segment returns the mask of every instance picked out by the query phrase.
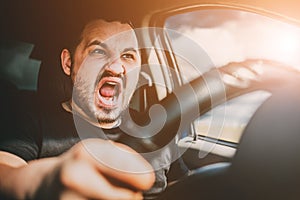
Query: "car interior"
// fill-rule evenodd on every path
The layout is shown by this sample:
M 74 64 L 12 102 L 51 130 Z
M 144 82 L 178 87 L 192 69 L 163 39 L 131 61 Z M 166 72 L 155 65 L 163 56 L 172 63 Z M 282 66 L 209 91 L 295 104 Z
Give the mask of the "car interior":
M 83 23 L 96 17 L 101 17 L 111 20 L 120 20 L 132 23 L 138 36 L 142 58 L 142 69 L 138 85 L 129 107 L 140 114 L 131 113 L 129 122 L 141 127 L 145 137 L 139 138 L 128 135 L 123 138 L 125 143 L 142 153 L 155 151 L 163 147 L 175 138 L 185 163 L 191 171 L 191 175 L 169 186 L 158 199 L 298 199 L 300 195 L 298 187 L 300 180 L 300 137 L 300 97 L 299 93 L 300 79 L 300 15 L 295 9 L 296 5 L 291 1 L 271 1 L 253 2 L 228 0 L 223 2 L 197 0 L 173 1 L 169 0 L 140 2 L 135 0 L 106 2 L 94 0 L 82 1 L 61 1 L 42 2 L 33 0 L 28 2 L 10 1 L 1 6 L 1 38 L 0 42 L 1 84 L 1 126 L 4 132 L 8 132 L 19 112 L 38 109 L 37 101 L 43 102 L 43 106 L 51 112 L 56 112 L 56 106 L 72 97 L 72 82 L 62 73 L 59 63 L 59 56 L 61 45 L 69 46 Z M 235 72 L 241 73 L 249 66 L 256 68 L 255 77 L 251 77 L 246 81 L 234 76 Z M 162 127 L 156 134 L 152 134 L 158 126 Z M 0 139 L 5 140 L 6 136 L 2 135 Z

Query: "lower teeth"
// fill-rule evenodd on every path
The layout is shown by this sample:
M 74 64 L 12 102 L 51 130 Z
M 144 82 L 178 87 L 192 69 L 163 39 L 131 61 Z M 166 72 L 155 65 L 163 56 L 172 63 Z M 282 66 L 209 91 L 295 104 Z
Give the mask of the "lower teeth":
M 115 96 L 111 97 L 107 98 L 108 97 L 104 98 L 103 99 L 104 103 L 110 105 L 111 105 L 116 101 L 116 97 Z

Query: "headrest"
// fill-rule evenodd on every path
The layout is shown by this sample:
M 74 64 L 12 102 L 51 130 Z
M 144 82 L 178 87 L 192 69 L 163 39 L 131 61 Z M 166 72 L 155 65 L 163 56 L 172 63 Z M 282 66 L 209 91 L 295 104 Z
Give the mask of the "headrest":
M 42 63 L 39 74 L 38 83 L 38 95 L 40 104 L 45 107 L 51 109 L 56 108 L 60 108 L 61 103 L 66 101 L 70 99 L 72 94 L 72 85 L 71 78 L 64 74 L 64 73 L 60 65 L 60 61 L 58 55 L 56 60 L 46 62 L 42 62 Z

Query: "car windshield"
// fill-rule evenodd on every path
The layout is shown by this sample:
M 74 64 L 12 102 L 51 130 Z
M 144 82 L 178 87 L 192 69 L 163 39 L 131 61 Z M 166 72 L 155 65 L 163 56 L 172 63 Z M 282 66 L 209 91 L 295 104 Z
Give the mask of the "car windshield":
M 175 45 L 182 43 L 185 37 L 189 38 L 197 44 L 209 57 L 213 66 L 206 66 L 208 62 L 203 62 L 202 66 L 193 66 L 179 56 L 175 56 L 182 79 L 188 82 L 194 79 L 200 73 L 192 73 L 203 70 L 202 68 L 220 67 L 232 62 L 240 62 L 249 59 L 265 59 L 282 62 L 290 66 L 300 67 L 300 58 L 298 55 L 300 51 L 300 29 L 295 26 L 261 15 L 244 11 L 225 9 L 211 9 L 209 10 L 199 10 L 177 14 L 167 18 L 165 25 L 172 48 L 176 51 L 181 46 Z M 198 136 L 227 141 L 230 143 L 238 143 L 242 132 L 253 114 L 262 102 L 271 95 L 264 91 L 258 91 L 253 93 L 244 95 L 229 101 L 225 104 L 217 107 L 210 112 L 202 116 L 193 123 L 193 129 Z M 210 127 L 222 127 L 217 134 Z M 196 53 L 191 48 L 189 52 Z M 174 30 L 180 34 L 174 34 Z

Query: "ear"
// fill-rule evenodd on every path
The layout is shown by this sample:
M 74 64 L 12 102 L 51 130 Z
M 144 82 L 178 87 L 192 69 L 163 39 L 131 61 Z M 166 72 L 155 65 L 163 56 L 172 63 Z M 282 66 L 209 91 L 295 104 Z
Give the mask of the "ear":
M 70 51 L 66 49 L 63 49 L 61 53 L 61 65 L 63 70 L 66 75 L 70 76 L 71 74 L 71 68 L 72 64 L 71 66 L 72 63 Z

